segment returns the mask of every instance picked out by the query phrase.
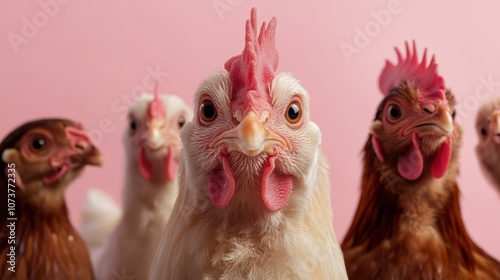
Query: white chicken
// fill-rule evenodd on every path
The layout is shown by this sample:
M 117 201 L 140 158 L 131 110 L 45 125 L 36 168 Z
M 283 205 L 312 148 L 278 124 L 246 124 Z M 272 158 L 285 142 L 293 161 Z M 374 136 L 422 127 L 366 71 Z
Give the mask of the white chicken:
M 83 209 L 84 219 L 82 233 L 90 248 L 95 270 L 96 278 L 108 280 L 119 275 L 125 275 L 139 279 L 146 279 L 162 233 L 168 220 L 178 192 L 177 181 L 177 169 L 181 151 L 181 145 L 179 135 L 181 128 L 192 119 L 192 111 L 179 97 L 172 95 L 143 94 L 133 103 L 129 111 L 129 127 L 124 135 L 123 140 L 127 156 L 125 185 L 123 189 L 123 214 L 120 215 L 111 199 L 103 193 L 96 190 L 90 192 Z M 111 227 L 114 231 L 109 235 Z
M 479 137 L 479 141 L 476 147 L 476 152 L 482 169 L 489 180 L 493 183 L 496 188 L 500 191 L 500 98 L 498 97 L 483 104 L 477 115 L 476 122 L 476 126 Z
M 310 121 L 309 94 L 290 74 L 273 74 L 278 65 L 278 56 L 275 46 L 276 18 L 272 19 L 267 27 L 265 22 L 258 35 L 256 13 L 254 8 L 246 27 L 246 44 L 242 55 L 231 58 L 225 65 L 226 71 L 218 71 L 201 83 L 195 95 L 195 118 L 180 132 L 184 149 L 179 169 L 179 195 L 152 266 L 150 279 L 347 279 L 343 256 L 334 232 L 327 162 L 320 148 L 321 134 L 319 127 Z

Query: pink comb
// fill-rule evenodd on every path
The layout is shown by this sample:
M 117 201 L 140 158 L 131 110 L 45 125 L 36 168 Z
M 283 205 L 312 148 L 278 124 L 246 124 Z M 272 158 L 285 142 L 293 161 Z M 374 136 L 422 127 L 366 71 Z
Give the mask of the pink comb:
M 412 81 L 416 84 L 420 91 L 420 95 L 421 99 L 436 98 L 443 100 L 445 99 L 445 86 L 443 78 L 437 73 L 437 65 L 435 62 L 435 58 L 433 55 L 430 62 L 427 66 L 427 49 L 424 50 L 424 54 L 421 62 L 419 62 L 415 41 L 413 41 L 413 52 L 411 52 L 408 42 L 405 42 L 406 50 L 406 58 L 403 59 L 399 50 L 395 47 L 398 59 L 397 66 L 387 60 L 386 65 L 379 78 L 379 87 L 383 94 L 386 95 L 393 89 L 398 87 L 403 81 Z
M 275 17 L 270 20 L 268 27 L 264 21 L 259 34 L 257 37 L 257 22 L 256 9 L 252 7 L 251 14 L 251 19 L 246 21 L 246 26 L 245 47 L 241 55 L 230 58 L 224 65 L 225 69 L 229 72 L 233 87 L 231 95 L 231 101 L 236 108 L 254 108 L 258 110 L 266 109 L 270 107 L 269 84 L 274 78 L 274 73 L 277 68 L 279 59 L 277 51 L 275 47 L 275 34 L 277 21 Z
M 164 119 L 165 115 L 164 108 L 162 101 L 159 99 L 158 88 L 158 81 L 155 82 L 154 94 L 154 98 L 149 105 L 148 116 L 150 120 L 157 119 Z

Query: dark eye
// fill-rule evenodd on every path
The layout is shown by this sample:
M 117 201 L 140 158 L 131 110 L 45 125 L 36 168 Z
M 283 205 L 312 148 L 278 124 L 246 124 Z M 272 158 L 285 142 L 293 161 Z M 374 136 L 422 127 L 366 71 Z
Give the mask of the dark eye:
M 43 152 L 47 149 L 47 141 L 42 137 L 34 137 L 30 144 L 29 148 L 31 152 L 35 154 L 39 154 Z
M 481 135 L 486 136 L 487 136 L 488 132 L 486 128 L 482 127 L 480 130 Z
M 399 106 L 395 104 L 393 104 L 388 107 L 388 113 L 389 119 L 395 121 L 393 120 L 397 120 L 402 117 L 402 112 Z
M 456 115 L 456 109 L 453 109 L 452 112 L 452 118 L 455 119 Z
M 130 125 L 129 123 L 130 129 L 131 131 L 135 131 L 137 129 L 137 125 L 135 120 L 131 119 L 133 120 L 130 120 Z
M 182 128 L 184 126 L 185 122 L 185 121 L 184 117 L 181 116 L 178 121 L 179 128 Z
M 206 100 L 201 103 L 199 114 L 203 122 L 207 122 L 205 123 L 211 122 L 215 120 L 217 116 L 217 112 L 215 107 L 212 101 L 208 100 Z
M 294 124 L 298 123 L 300 120 L 302 115 L 302 111 L 300 103 L 296 101 L 289 103 L 285 116 L 286 118 L 289 123 Z

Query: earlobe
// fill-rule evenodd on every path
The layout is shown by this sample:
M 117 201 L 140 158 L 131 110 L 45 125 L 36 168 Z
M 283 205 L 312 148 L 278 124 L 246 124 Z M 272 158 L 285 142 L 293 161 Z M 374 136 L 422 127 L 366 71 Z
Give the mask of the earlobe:
M 19 153 L 16 148 L 12 148 L 4 150 L 1 156 L 2 157 L 2 161 L 6 164 L 4 172 L 8 177 L 8 174 L 13 174 L 12 171 L 8 171 L 13 169 L 14 171 L 15 176 L 13 180 L 17 188 L 22 189 L 23 189 L 24 185 L 23 184 L 20 176 L 16 169 L 16 167 L 11 167 L 10 163 L 11 164 L 18 165 L 20 161 L 19 158 Z
M 371 125 L 370 127 L 371 137 L 371 141 L 373 149 L 378 159 L 382 162 L 384 162 L 384 156 L 383 152 L 382 145 L 379 139 L 376 135 L 380 135 L 383 129 L 383 122 L 379 120 L 375 120 Z
M 19 155 L 18 151 L 14 148 L 9 148 L 11 149 L 5 149 L 2 154 L 2 161 L 5 163 L 16 163 L 16 165 L 19 161 Z
M 371 140 L 373 149 L 378 159 L 382 162 L 384 162 L 384 156 L 382 146 L 379 139 L 373 134 L 372 133 Z

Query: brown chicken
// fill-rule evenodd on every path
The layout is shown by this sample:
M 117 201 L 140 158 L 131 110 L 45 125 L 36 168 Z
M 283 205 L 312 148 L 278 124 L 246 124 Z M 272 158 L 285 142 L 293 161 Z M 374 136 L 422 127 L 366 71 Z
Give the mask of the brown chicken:
M 480 162 L 482 169 L 487 177 L 500 192 L 500 98 L 496 98 L 484 104 L 479 111 L 476 120 L 476 126 L 479 137 L 479 141 L 476 147 L 476 152 Z
M 461 214 L 457 182 L 459 149 L 461 144 L 461 128 L 454 121 L 455 99 L 451 91 L 446 89 L 442 77 L 438 75 L 434 57 L 428 66 L 426 56 L 419 63 L 415 43 L 411 52 L 407 43 L 405 59 L 397 49 L 398 59 L 397 66 L 388 62 L 380 78 L 380 87 L 385 97 L 379 106 L 371 128 L 371 133 L 364 148 L 364 167 L 359 205 L 352 224 L 342 245 L 349 277 L 354 280 L 389 279 L 500 279 L 500 264 L 475 244 L 465 228 Z
M 92 145 L 89 137 L 82 129 L 81 125 L 68 120 L 56 119 L 46 119 L 26 123 L 9 134 L 0 145 L 0 153 L 2 157 L 0 168 L 1 187 L 0 216 L 1 229 L 0 258 L 0 279 L 63 279 L 93 279 L 92 268 L 86 246 L 70 222 L 64 198 L 64 191 L 69 184 L 80 175 L 85 164 L 100 165 L 102 161 L 100 152 Z

